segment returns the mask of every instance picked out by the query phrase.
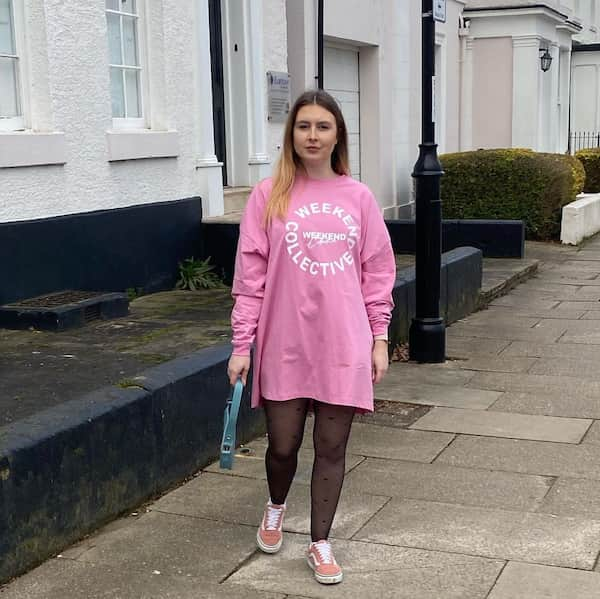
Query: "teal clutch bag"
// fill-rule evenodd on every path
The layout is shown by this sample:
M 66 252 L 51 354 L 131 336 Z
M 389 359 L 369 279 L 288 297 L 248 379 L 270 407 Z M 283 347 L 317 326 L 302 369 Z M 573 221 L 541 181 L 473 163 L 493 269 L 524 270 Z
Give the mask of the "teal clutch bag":
M 231 392 L 226 405 L 224 415 L 224 427 L 220 450 L 220 468 L 232 470 L 236 444 L 236 428 L 243 390 L 243 385 L 240 379 L 238 379 Z

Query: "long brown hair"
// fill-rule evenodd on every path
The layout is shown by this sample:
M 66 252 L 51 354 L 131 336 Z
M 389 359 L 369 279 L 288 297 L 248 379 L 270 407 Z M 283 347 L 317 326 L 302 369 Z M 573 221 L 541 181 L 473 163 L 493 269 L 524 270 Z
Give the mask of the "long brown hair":
M 302 107 L 312 104 L 318 105 L 330 112 L 335 118 L 337 130 L 337 141 L 331 156 L 331 164 L 333 171 L 339 175 L 349 175 L 347 128 L 342 113 L 335 99 L 328 93 L 319 89 L 306 91 L 298 97 L 288 115 L 285 128 L 282 151 L 274 172 L 272 192 L 267 202 L 264 216 L 266 225 L 270 224 L 274 217 L 285 218 L 288 208 L 291 190 L 295 180 L 297 168 L 301 167 L 301 161 L 294 149 L 293 136 L 297 114 Z

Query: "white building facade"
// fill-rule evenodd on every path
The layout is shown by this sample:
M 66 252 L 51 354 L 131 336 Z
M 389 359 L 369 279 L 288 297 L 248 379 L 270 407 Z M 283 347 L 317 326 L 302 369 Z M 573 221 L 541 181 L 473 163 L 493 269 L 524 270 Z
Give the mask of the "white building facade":
M 0 0 L 0 223 L 24 221 L 200 196 L 204 217 L 218 217 L 226 210 L 225 199 L 232 189 L 244 197 L 256 182 L 271 174 L 280 149 L 283 124 L 269 118 L 267 73 L 289 73 L 292 98 L 317 84 L 317 0 L 45 0 Z M 542 151 L 565 152 L 573 126 L 600 130 L 599 12 L 595 0 L 533 2 L 525 0 L 447 0 L 447 21 L 436 28 L 436 133 L 441 153 L 485 147 L 528 147 Z M 420 19 L 420 2 L 411 0 L 324 0 L 324 86 L 339 100 L 349 125 L 352 174 L 371 186 L 387 217 L 410 215 L 413 198 L 411 173 L 420 142 Z M 540 54 L 547 51 L 553 60 L 547 72 L 540 69 Z

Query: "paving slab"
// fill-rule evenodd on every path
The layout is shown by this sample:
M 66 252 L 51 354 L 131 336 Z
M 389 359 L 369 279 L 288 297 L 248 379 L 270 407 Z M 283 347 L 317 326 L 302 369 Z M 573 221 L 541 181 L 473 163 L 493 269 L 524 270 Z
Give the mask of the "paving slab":
M 555 478 L 473 469 L 459 468 L 441 464 L 423 464 L 397 461 L 392 463 L 388 461 L 370 458 L 362 463 L 347 476 L 344 483 L 344 493 L 348 490 L 361 490 L 378 495 L 446 502 L 485 507 L 534 512 L 546 495 Z
M 600 481 L 570 478 L 565 477 L 557 480 L 554 484 L 537 511 L 561 516 L 578 517 L 600 520 L 600 503 L 597 499 L 600 495 Z
M 583 443 L 579 445 L 499 438 L 458 436 L 449 447 L 440 454 L 435 463 L 441 463 L 468 468 L 476 468 L 552 476 L 600 480 L 600 446 Z
M 48 561 L 0 590 L 0 595 L 4 599 L 196 599 L 259 599 L 286 599 L 284 594 L 259 592 L 255 590 L 238 586 L 234 596 L 228 588 L 199 578 L 187 575 L 170 575 L 158 570 L 144 572 L 112 566 L 74 561 L 69 559 L 57 558 Z
M 583 301 L 580 300 L 576 301 L 562 301 L 556 309 L 573 310 L 578 310 L 589 311 L 600 310 L 600 302 L 596 301 Z
M 469 389 L 459 386 L 449 386 L 432 385 L 424 383 L 420 384 L 408 384 L 404 385 L 390 384 L 385 380 L 375 388 L 375 395 L 377 399 L 382 399 L 416 404 L 465 408 L 485 410 L 495 402 L 500 396 L 501 392 Z
M 108 527 L 87 538 L 62 555 L 68 558 L 72 555 L 82 562 L 108 565 L 125 571 L 138 572 L 150 575 L 156 570 L 166 575 L 177 576 L 191 576 L 214 582 L 221 580 L 228 575 L 242 562 L 256 552 L 255 527 L 232 524 L 157 512 L 149 512 L 134 520 L 123 520 L 119 526 Z M 214 542 L 222 538 L 225 542 Z
M 343 568 L 345 581 L 338 585 L 321 585 L 315 581 L 303 555 L 309 539 L 299 535 L 288 535 L 281 551 L 273 556 L 258 555 L 243 566 L 228 579 L 231 589 L 236 584 L 272 592 L 281 592 L 297 596 L 324 599 L 362 599 L 366 597 L 375 597 L 382 599 L 484 599 L 504 565 L 504 561 L 407 548 L 348 541 L 338 541 L 334 543 L 336 558 Z
M 203 471 L 217 473 L 229 476 L 237 476 L 249 478 L 266 480 L 265 464 L 264 457 L 266 447 L 266 443 L 262 442 L 259 444 L 252 443 L 247 445 L 251 452 L 250 454 L 236 454 L 232 470 L 222 470 L 219 465 L 218 461 L 214 462 L 206 467 Z M 309 484 L 311 480 L 314 451 L 309 447 L 302 447 L 299 452 L 298 457 L 298 465 L 295 480 L 300 483 Z M 359 455 L 352 455 L 349 448 L 349 452 L 346 456 L 346 472 L 353 468 L 365 458 Z
M 526 341 L 512 341 L 501 350 L 500 354 L 504 356 L 511 356 L 561 358 L 575 358 L 582 357 L 583 353 L 586 358 L 598 360 L 600 364 L 600 347 L 591 346 L 582 348 L 580 344 L 555 343 L 547 344 L 534 343 Z
M 589 570 L 593 569 L 600 547 L 600 521 L 557 517 L 545 514 L 499 510 L 428 501 L 407 500 L 394 498 L 353 538 L 371 542 L 503 559 L 509 559 Z
M 556 376 L 533 374 L 521 374 L 517 377 L 511 374 L 499 373 L 477 372 L 467 384 L 468 388 L 538 394 L 546 394 L 556 396 L 562 396 L 568 394 L 576 396 L 597 399 L 600 395 L 600 382 L 583 380 L 579 377 L 569 376 Z
M 584 260 L 567 260 L 561 264 L 560 269 L 563 270 L 588 270 L 596 273 L 597 275 L 600 274 L 600 265 L 594 261 Z
M 570 322 L 564 334 L 558 342 L 562 343 L 596 344 L 596 345 L 600 344 L 600 320 L 589 320 L 566 321 L 563 322 Z
M 517 294 L 511 293 L 495 300 L 490 304 L 493 308 L 494 306 L 523 307 L 535 307 L 539 309 L 551 309 L 558 305 L 559 300 L 553 299 L 542 299 L 538 297 L 524 296 Z
M 486 309 L 472 314 L 457 322 L 472 325 L 505 325 L 511 327 L 515 326 L 515 320 L 513 315 L 514 310 L 508 310 L 505 308 L 496 308 L 491 306 Z M 526 317 L 520 317 L 518 325 L 527 328 L 532 328 L 541 318 Z
M 582 397 L 566 394 L 561 396 L 545 394 L 539 394 L 508 392 L 501 395 L 499 399 L 489 408 L 490 411 L 509 412 L 524 414 L 538 415 L 573 418 L 600 419 L 600 402 L 590 397 Z M 591 428 L 585 435 L 584 441 L 589 437 Z
M 525 293 L 531 291 L 544 292 L 562 294 L 575 295 L 581 287 L 580 285 L 571 285 L 552 282 L 543 280 L 536 276 L 523 283 L 510 293 L 519 292 Z
M 586 312 L 581 316 L 581 320 L 600 320 L 600 310 L 593 310 L 595 311 L 590 311 Z
M 582 249 L 573 257 L 578 261 L 588 261 L 586 260 L 595 261 L 600 261 L 600 253 L 598 250 L 588 249 Z
M 473 355 L 480 355 L 484 354 L 497 355 L 512 343 L 508 340 L 490 339 L 471 337 L 467 337 L 451 336 L 446 338 L 446 353 L 448 357 L 455 358 L 467 357 Z
M 488 598 L 489 599 L 597 599 L 599 595 L 598 590 L 600 586 L 600 574 L 584 571 L 515 562 L 509 562 L 503 571 Z
M 350 454 L 369 457 L 384 458 L 395 460 L 404 460 L 429 463 L 453 440 L 454 435 L 446 433 L 406 430 L 354 423 L 347 448 Z
M 534 341 L 542 343 L 552 343 L 558 340 L 566 332 L 566 327 L 561 319 L 549 320 L 539 322 L 541 323 L 535 327 L 529 328 L 523 328 L 519 326 L 517 321 L 513 326 L 479 325 L 472 325 L 467 322 L 456 323 L 450 326 L 447 330 L 448 336 L 477 337 L 489 339 L 502 339 L 513 340 Z M 551 328 L 550 324 L 558 325 Z
M 585 272 L 577 271 L 570 272 L 551 270 L 544 271 L 539 271 L 538 278 L 545 281 L 573 285 L 600 285 L 600 280 L 596 279 L 596 273 L 589 271 Z
M 595 444 L 600 445 L 600 422 L 596 421 L 592 425 L 588 431 L 583 441 L 585 443 Z M 600 419 L 600 415 L 598 418 Z
M 574 357 L 538 358 L 529 370 L 529 373 L 536 374 L 558 376 L 563 375 L 580 377 L 589 380 L 593 380 L 600 381 L 600 361 L 595 357 L 585 355 L 584 350 L 581 350 L 579 357 Z M 516 359 L 531 359 L 529 358 L 513 358 Z
M 163 497 L 149 507 L 150 510 L 235 523 L 258 527 L 263 514 L 263 508 L 268 496 L 268 487 L 264 481 L 254 480 L 208 473 L 203 474 Z M 343 488 L 332 530 L 332 538 L 349 538 L 354 534 L 387 502 L 388 498 L 366 493 L 357 488 L 351 489 Z M 293 484 L 287 499 L 287 510 L 283 530 L 307 534 L 310 534 L 310 487 L 305 484 Z
M 592 421 L 588 419 L 563 418 L 463 409 L 436 407 L 418 420 L 409 428 L 414 429 L 458 433 L 474 435 L 548 441 L 560 443 L 579 443 L 591 425 Z
M 586 285 L 578 288 L 573 298 L 575 300 L 600 301 L 600 288 L 595 285 Z
M 445 386 L 450 385 L 461 386 L 466 384 L 472 377 L 474 373 L 462 371 L 456 362 L 447 362 L 440 364 L 418 364 L 414 362 L 395 362 L 391 364 L 384 380 L 387 385 L 421 384 L 425 379 L 428 384 Z
M 472 357 L 459 363 L 460 368 L 466 370 L 495 372 L 518 373 L 528 372 L 536 363 L 538 359 L 534 358 L 503 356 L 481 356 L 477 357 Z
M 535 318 L 538 320 L 547 318 L 554 319 L 580 319 L 585 312 L 583 309 L 563 309 L 560 303 L 557 307 L 549 309 L 542 309 L 534 306 L 520 307 L 512 307 L 506 306 L 494 307 L 495 313 L 504 312 L 508 313 L 512 316 L 514 324 L 516 317 L 519 323 L 522 319 Z

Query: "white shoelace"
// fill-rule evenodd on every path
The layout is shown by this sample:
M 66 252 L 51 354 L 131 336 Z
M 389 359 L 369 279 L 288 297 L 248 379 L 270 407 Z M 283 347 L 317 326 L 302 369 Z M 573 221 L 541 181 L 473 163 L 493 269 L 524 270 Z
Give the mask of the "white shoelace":
M 320 543 L 315 543 L 313 546 L 316 550 L 319 556 L 321 563 L 326 564 L 334 564 L 335 560 L 332 553 L 332 548 L 330 542 L 324 542 Z
M 270 505 L 267 506 L 266 523 L 265 530 L 278 530 L 281 520 L 283 513 L 283 507 L 275 507 Z

